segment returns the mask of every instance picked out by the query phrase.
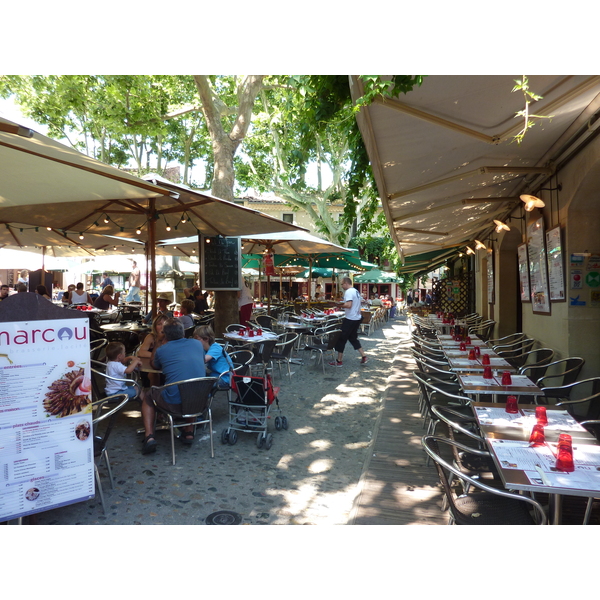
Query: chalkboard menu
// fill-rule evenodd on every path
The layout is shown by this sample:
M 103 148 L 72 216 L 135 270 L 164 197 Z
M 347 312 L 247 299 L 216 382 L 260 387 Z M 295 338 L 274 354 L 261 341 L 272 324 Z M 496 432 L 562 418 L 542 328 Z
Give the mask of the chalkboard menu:
M 227 290 L 240 290 L 241 258 L 241 244 L 239 238 L 227 238 L 219 236 L 216 237 L 202 237 L 202 288 L 206 290 L 222 291 Z

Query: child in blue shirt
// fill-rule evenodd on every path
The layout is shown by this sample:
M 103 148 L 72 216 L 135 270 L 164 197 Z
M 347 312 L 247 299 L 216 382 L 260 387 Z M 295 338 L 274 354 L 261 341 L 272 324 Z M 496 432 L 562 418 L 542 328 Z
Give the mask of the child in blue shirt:
M 210 372 L 212 376 L 218 376 L 222 374 L 218 382 L 218 387 L 228 388 L 230 384 L 230 371 L 234 368 L 231 360 L 227 354 L 219 344 L 215 342 L 215 337 L 214 332 L 210 326 L 203 325 L 196 328 L 194 332 L 194 338 L 199 340 L 204 347 L 206 368 Z
M 127 375 L 133 372 L 136 367 L 142 363 L 141 359 L 136 356 L 126 356 L 125 347 L 121 342 L 112 342 L 107 345 L 106 350 L 107 361 L 106 370 L 107 376 L 119 379 L 127 379 Z M 124 382 L 107 379 L 105 390 L 107 396 L 122 393 L 126 393 L 130 399 L 135 398 L 138 394 L 137 386 L 128 384 Z

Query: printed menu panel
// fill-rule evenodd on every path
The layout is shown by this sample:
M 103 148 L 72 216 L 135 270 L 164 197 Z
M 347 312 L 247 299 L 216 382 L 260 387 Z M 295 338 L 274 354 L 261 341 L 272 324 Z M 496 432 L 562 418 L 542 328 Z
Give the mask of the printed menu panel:
M 85 318 L 59 320 L 0 323 L 0 522 L 94 498 L 94 466 L 91 403 L 91 376 L 89 354 L 89 320 Z

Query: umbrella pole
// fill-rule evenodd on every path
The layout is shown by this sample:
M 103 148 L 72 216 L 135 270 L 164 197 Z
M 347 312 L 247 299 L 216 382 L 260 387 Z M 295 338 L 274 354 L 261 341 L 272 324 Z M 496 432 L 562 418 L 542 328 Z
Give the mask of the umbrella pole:
M 280 269 L 280 283 L 279 298 L 280 302 L 282 299 L 282 272 Z
M 42 276 L 45 269 L 45 260 L 46 246 L 43 246 L 42 259 Z
M 151 302 L 152 310 L 156 305 L 156 271 L 155 266 L 156 256 L 155 252 L 156 246 L 155 230 L 156 224 L 156 220 L 154 219 L 155 211 L 155 199 L 151 197 L 149 205 L 149 214 L 152 215 L 148 222 L 148 240 L 150 264 L 151 272 L 150 270 L 151 292 Z M 146 301 L 147 303 L 148 293 L 146 290 Z M 146 275 L 146 280 L 148 284 L 148 278 Z
M 309 278 L 308 301 L 307 308 L 310 308 L 311 304 L 311 298 L 312 278 L 312 272 L 313 258 L 309 256 Z
M 268 272 L 267 274 L 267 295 L 268 311 L 268 315 L 272 314 L 271 313 L 271 295 L 270 280 L 270 276 Z

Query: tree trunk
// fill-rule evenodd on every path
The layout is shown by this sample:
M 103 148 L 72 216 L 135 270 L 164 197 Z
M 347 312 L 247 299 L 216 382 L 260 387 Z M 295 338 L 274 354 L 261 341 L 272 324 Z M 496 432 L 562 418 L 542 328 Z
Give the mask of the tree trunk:
M 213 93 L 207 76 L 195 75 L 194 79 L 201 99 L 203 112 L 211 138 L 214 157 L 214 171 L 213 182 L 211 191 L 213 195 L 232 202 L 234 198 L 235 171 L 233 161 L 236 150 L 246 134 L 249 126 L 255 99 L 261 89 L 263 76 L 247 76 L 240 86 L 238 95 L 239 101 L 237 116 L 233 126 L 230 132 L 225 132 L 219 111 L 213 99 Z M 237 291 L 215 291 L 215 319 L 214 324 L 216 336 L 221 336 L 227 325 L 239 322 L 238 295 Z

